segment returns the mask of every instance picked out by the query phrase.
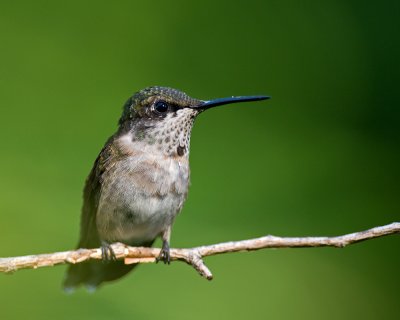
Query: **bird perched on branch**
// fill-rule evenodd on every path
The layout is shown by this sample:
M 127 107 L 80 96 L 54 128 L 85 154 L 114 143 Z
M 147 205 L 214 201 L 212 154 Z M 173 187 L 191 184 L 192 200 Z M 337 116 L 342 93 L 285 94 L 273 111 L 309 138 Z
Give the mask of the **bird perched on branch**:
M 82 284 L 91 290 L 97 288 L 101 283 L 118 279 L 130 271 L 136 264 L 125 265 L 123 261 L 115 261 L 115 256 L 109 244 L 120 242 L 133 246 L 151 246 L 157 237 L 161 237 L 163 245 L 158 259 L 168 264 L 170 260 L 169 254 L 171 230 L 176 215 L 180 212 L 187 196 L 189 184 L 189 149 L 191 130 L 195 119 L 201 112 L 214 107 L 232 103 L 269 99 L 267 96 L 252 96 L 232 97 L 205 101 L 192 98 L 180 91 L 164 87 L 148 87 L 136 93 L 125 103 L 117 132 L 109 138 L 96 160 L 87 180 L 84 190 L 84 201 L 81 219 L 81 230 L 78 248 L 92 248 L 101 246 L 103 262 L 91 261 L 85 263 L 69 266 L 64 284 L 65 290 L 70 291 Z

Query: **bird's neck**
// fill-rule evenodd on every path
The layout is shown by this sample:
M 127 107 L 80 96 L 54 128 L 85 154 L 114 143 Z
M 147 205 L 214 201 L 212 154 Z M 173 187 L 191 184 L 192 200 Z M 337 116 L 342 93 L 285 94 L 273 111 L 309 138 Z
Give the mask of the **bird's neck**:
M 173 116 L 171 115 L 168 116 L 160 122 L 151 122 L 146 124 L 140 123 L 133 123 L 126 127 L 121 136 L 126 141 L 130 140 L 136 148 L 142 148 L 146 152 L 159 153 L 165 156 L 172 157 L 181 157 L 188 158 L 189 154 L 191 132 L 194 120 L 195 117 L 188 113 L 182 112 Z

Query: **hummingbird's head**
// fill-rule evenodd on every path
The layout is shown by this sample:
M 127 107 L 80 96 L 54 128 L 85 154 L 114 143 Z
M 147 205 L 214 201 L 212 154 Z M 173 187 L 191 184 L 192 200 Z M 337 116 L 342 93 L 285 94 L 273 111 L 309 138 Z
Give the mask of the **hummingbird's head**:
M 122 116 L 119 121 L 120 125 L 127 121 L 144 122 L 148 125 L 154 125 L 158 123 L 164 122 L 165 119 L 171 117 L 175 117 L 180 110 L 194 106 L 199 105 L 202 101 L 190 97 L 184 93 L 175 89 L 164 87 L 159 87 L 155 86 L 146 88 L 134 94 L 125 104 Z
M 131 132 L 134 140 L 141 140 L 151 144 L 155 144 L 168 155 L 175 155 L 182 156 L 188 154 L 191 130 L 195 119 L 198 114 L 205 110 L 213 107 L 231 103 L 261 100 L 267 99 L 270 97 L 262 96 L 249 96 L 224 98 L 206 101 L 192 98 L 183 92 L 171 88 L 154 86 L 146 88 L 134 94 L 125 104 L 123 109 L 123 113 L 119 121 L 120 128 Z

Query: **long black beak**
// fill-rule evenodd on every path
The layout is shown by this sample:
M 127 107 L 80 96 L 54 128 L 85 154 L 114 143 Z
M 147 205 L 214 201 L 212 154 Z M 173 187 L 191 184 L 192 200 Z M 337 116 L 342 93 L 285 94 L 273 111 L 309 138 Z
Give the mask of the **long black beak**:
M 270 97 L 268 96 L 235 96 L 237 97 L 232 96 L 232 97 L 213 99 L 215 100 L 204 101 L 200 104 L 193 107 L 196 108 L 203 109 L 203 110 L 222 105 L 236 103 L 243 102 L 256 101 L 270 99 Z

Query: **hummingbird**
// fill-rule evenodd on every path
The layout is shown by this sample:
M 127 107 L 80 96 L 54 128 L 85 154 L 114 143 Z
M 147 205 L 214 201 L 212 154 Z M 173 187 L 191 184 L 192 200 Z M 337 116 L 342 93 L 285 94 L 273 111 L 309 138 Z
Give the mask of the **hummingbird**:
M 151 246 L 159 236 L 162 240 L 162 248 L 157 260 L 170 264 L 170 240 L 172 226 L 177 215 L 181 210 L 187 197 L 189 185 L 189 150 L 191 131 L 196 117 L 205 110 L 226 104 L 263 100 L 269 96 L 235 96 L 210 100 L 201 100 L 193 98 L 178 90 L 166 87 L 154 86 L 141 90 L 128 99 L 124 106 L 117 131 L 108 140 L 98 156 L 88 177 L 84 189 L 84 198 L 81 216 L 79 248 L 88 248 L 101 247 L 103 261 L 90 261 L 74 265 L 69 265 L 63 285 L 66 291 L 72 291 L 80 285 L 84 285 L 88 290 L 93 291 L 103 283 L 121 278 L 134 268 L 136 264 L 125 265 L 123 261 L 117 261 L 110 245 L 115 242 L 121 242 L 131 246 Z

